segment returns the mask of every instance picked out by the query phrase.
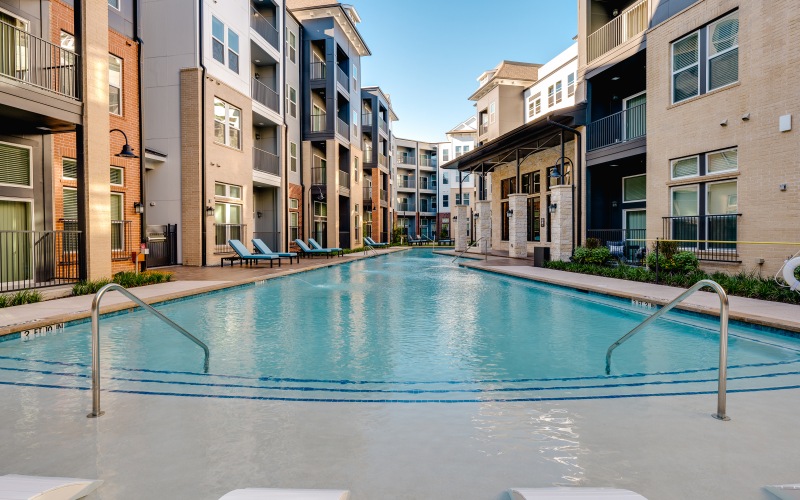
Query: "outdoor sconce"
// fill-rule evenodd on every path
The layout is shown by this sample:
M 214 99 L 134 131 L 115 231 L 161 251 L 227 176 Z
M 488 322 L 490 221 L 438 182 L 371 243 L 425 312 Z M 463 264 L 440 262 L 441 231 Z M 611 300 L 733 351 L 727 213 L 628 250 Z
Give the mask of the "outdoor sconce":
M 144 210 L 143 204 L 139 202 L 134 202 L 133 206 L 136 214 L 143 214 Z
M 475 219 L 479 218 L 479 212 L 478 214 L 477 212 L 473 214 L 473 216 Z
M 261 211 L 257 211 L 256 214 L 257 214 L 257 218 L 261 219 L 263 215 Z
M 618 202 L 616 201 L 612 201 L 611 204 L 612 208 L 616 208 L 618 206 Z
M 557 204 L 554 203 L 554 204 L 549 205 L 548 209 L 549 213 L 553 214 L 555 213 L 557 208 Z
M 508 210 L 506 213 L 507 218 L 512 218 L 513 214 L 513 210 Z
M 457 216 L 453 216 L 453 221 L 456 221 L 458 219 Z
M 135 158 L 139 158 L 134 152 L 132 148 L 128 142 L 127 136 L 123 130 L 117 129 L 113 129 L 108 133 L 117 132 L 122 134 L 124 138 L 125 142 L 122 149 L 120 153 L 116 154 L 115 156 L 123 158 L 128 158 L 132 159 Z
M 205 210 L 208 217 L 211 217 L 215 215 L 215 211 L 214 207 L 210 206 L 207 206 Z

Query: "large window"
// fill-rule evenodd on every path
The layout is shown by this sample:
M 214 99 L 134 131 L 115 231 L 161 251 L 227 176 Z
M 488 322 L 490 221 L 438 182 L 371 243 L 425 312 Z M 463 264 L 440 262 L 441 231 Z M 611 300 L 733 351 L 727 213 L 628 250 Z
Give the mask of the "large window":
M 293 173 L 297 171 L 298 161 L 297 144 L 291 141 L 289 145 L 290 161 L 290 169 Z
M 623 203 L 641 202 L 646 200 L 646 175 L 636 175 L 638 176 L 624 177 L 623 180 Z
M 112 251 L 120 251 L 125 250 L 125 230 L 123 194 L 121 193 L 111 193 L 110 203 L 111 221 L 111 245 Z
M 672 179 L 676 179 L 692 177 L 699 175 L 699 157 L 697 156 L 690 157 L 673 160 L 671 162 L 671 175 Z
M 233 71 L 237 73 L 239 72 L 239 36 L 232 30 L 228 29 L 228 67 Z
M 672 73 L 672 102 L 677 103 L 704 93 L 738 82 L 738 39 L 739 23 L 738 10 L 692 33 L 673 43 L 671 47 Z M 705 71 L 705 81 L 701 83 L 701 60 Z M 701 39 L 705 40 L 706 44 L 701 44 Z
M 501 199 L 505 199 L 509 198 L 509 195 L 516 193 L 516 177 L 511 177 L 501 181 Z
M 489 111 L 489 122 L 491 123 L 495 123 L 496 119 L 496 105 L 495 101 L 490 102 Z
M 32 172 L 31 149 L 27 147 L 23 147 L 4 143 L 0 143 L 0 185 L 6 185 L 32 187 Z
M 109 112 L 116 115 L 122 115 L 122 59 L 110 54 L 109 55 Z
M 442 152 L 442 163 L 446 163 L 449 162 L 449 149 L 442 149 L 441 154 Z
M 241 149 L 241 110 L 220 99 L 215 98 L 214 103 L 215 139 L 215 143 L 226 145 L 237 149 Z
M 226 52 L 227 54 L 227 64 L 230 69 L 238 74 L 239 71 L 239 38 L 238 34 L 229 28 L 226 28 L 225 24 L 217 18 L 212 15 L 212 57 L 223 65 L 226 64 Z
M 527 199 L 527 241 L 537 242 L 541 240 L 541 229 L 540 220 L 541 216 L 540 197 L 531 197 Z
M 299 239 L 299 212 L 289 212 L 289 218 L 290 238 L 293 242 L 295 239 Z
M 536 171 L 521 175 L 521 193 L 530 194 L 536 194 L 540 193 L 541 188 L 540 177 L 540 171 Z

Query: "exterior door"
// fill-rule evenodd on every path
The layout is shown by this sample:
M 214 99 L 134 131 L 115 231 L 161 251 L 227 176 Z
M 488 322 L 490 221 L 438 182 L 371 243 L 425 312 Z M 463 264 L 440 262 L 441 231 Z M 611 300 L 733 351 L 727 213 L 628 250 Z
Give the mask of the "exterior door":
M 21 281 L 30 280 L 32 273 L 32 249 L 31 216 L 31 203 L 24 201 L 0 200 L 0 285 Z
M 623 101 L 624 116 L 625 140 L 632 140 L 644 136 L 646 132 L 646 93 L 643 92 L 627 98 Z
M 630 259 L 638 253 L 639 249 L 645 247 L 646 243 L 646 210 L 642 209 L 632 209 L 630 210 L 624 210 L 623 223 L 623 230 L 625 237 L 625 245 L 626 251 L 631 255 L 626 255 L 626 258 Z

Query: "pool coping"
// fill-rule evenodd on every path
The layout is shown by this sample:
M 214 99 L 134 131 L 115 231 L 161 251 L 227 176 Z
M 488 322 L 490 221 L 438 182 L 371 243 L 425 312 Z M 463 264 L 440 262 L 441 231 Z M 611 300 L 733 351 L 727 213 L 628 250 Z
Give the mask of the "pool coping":
M 319 264 L 297 269 L 289 269 L 272 274 L 220 282 L 215 280 L 211 285 L 200 286 L 178 291 L 170 292 L 140 299 L 150 305 L 162 304 L 217 292 L 234 288 L 256 285 L 271 280 L 308 272 L 347 264 L 367 259 L 375 258 L 399 252 L 408 251 L 410 247 L 393 247 L 374 254 L 358 255 L 348 259 L 333 262 L 327 258 Z M 0 342 L 17 338 L 21 336 L 48 332 L 54 329 L 90 321 L 91 315 L 91 309 L 65 314 L 61 313 L 43 317 L 32 320 L 0 326 Z M 127 299 L 122 302 L 108 305 L 101 305 L 100 313 L 101 317 L 133 311 L 139 307 Z M 48 303 L 52 303 L 56 301 L 76 298 L 72 296 L 26 305 L 46 307 Z M 186 283 L 186 281 L 175 281 L 169 283 Z M 148 288 L 144 286 L 137 289 Z M 88 295 L 83 297 L 92 297 Z

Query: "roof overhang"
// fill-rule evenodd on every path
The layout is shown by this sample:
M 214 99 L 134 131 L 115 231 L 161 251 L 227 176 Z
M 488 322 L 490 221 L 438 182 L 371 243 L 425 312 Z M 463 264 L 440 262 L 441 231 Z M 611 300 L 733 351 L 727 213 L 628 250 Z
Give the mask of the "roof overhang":
M 373 55 L 369 49 L 352 20 L 345 10 L 339 3 L 327 5 L 307 7 L 291 9 L 292 14 L 301 22 L 305 20 L 316 19 L 323 19 L 329 17 L 333 17 L 348 38 L 350 42 L 356 49 L 361 57 Z
M 441 169 L 458 170 L 464 172 L 470 172 L 480 169 L 484 172 L 489 172 L 511 160 L 509 155 L 516 150 L 528 150 L 533 151 L 540 147 L 541 141 L 560 133 L 563 129 L 549 122 L 554 122 L 574 128 L 585 125 L 586 109 L 585 103 L 581 103 L 571 107 L 560 109 L 556 113 L 543 116 L 536 120 L 521 126 L 459 157 L 448 163 L 441 165 Z
M 495 88 L 501 85 L 508 86 L 516 86 L 526 88 L 536 83 L 537 80 L 494 78 L 482 86 L 467 99 L 471 101 L 477 101 L 483 97 Z

